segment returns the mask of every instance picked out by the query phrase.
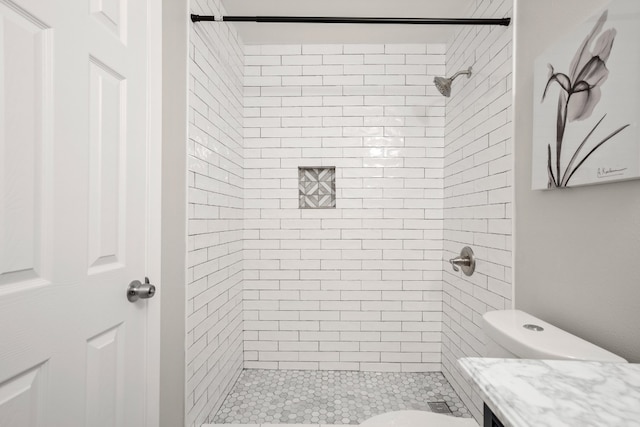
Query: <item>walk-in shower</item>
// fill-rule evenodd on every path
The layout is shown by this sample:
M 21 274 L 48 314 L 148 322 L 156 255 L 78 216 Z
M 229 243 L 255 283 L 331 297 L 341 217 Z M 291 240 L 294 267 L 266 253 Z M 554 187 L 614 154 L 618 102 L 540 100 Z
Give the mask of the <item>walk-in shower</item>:
M 447 419 L 481 418 L 482 411 L 466 391 L 456 358 L 480 353 L 484 345 L 473 320 L 488 310 L 502 309 L 511 305 L 511 209 L 511 102 L 512 28 L 504 26 L 513 9 L 511 2 L 476 2 L 463 13 L 474 21 L 447 21 L 445 27 L 415 27 L 434 20 L 330 16 L 305 16 L 306 9 L 286 11 L 292 16 L 259 16 L 229 0 L 199 0 L 190 26 L 189 89 L 189 145 L 188 254 L 186 387 L 187 425 L 220 424 L 357 424 L 376 416 L 400 411 L 445 412 Z M 457 257 L 462 246 L 473 243 L 484 260 L 472 277 L 456 274 L 444 260 Z M 473 66 L 473 80 L 461 81 L 452 92 L 453 74 Z M 439 75 L 452 93 L 446 101 L 432 86 Z M 455 15 L 456 10 L 411 9 L 413 14 Z M 325 177 L 299 176 L 310 169 L 332 171 Z M 487 16 L 497 16 L 501 21 L 476 21 Z M 274 15 L 283 9 L 261 9 Z M 365 10 L 371 16 L 385 8 Z M 325 194 L 332 203 L 321 203 Z M 231 10 L 218 7 L 227 2 Z
M 456 73 L 450 78 L 442 77 L 434 77 L 434 83 L 439 92 L 446 97 L 450 97 L 451 93 L 451 85 L 454 80 L 460 75 L 467 75 L 468 79 L 472 73 L 472 67 L 470 67 L 466 70 L 463 70 Z

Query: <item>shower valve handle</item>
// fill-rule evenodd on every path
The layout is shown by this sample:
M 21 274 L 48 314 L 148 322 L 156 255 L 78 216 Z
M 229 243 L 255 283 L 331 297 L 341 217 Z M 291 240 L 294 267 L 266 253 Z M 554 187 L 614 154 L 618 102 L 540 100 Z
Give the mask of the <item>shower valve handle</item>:
M 471 276 L 475 270 L 475 266 L 476 262 L 474 254 L 471 248 L 467 246 L 463 248 L 459 256 L 455 258 L 449 259 L 449 261 L 454 271 L 456 272 L 460 271 L 460 266 L 464 274 L 468 276 Z
M 449 260 L 449 261 L 454 271 L 458 272 L 459 270 L 458 266 L 469 266 L 471 262 L 469 258 L 467 257 L 457 257 L 455 258 Z

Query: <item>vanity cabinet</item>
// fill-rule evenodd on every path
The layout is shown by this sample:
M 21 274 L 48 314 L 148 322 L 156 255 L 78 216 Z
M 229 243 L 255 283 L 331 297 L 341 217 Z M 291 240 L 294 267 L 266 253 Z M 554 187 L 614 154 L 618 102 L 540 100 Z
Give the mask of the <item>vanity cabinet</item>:
M 485 403 L 483 411 L 484 415 L 484 420 L 483 427 L 505 427 L 502 423 L 495 415 L 491 410 Z

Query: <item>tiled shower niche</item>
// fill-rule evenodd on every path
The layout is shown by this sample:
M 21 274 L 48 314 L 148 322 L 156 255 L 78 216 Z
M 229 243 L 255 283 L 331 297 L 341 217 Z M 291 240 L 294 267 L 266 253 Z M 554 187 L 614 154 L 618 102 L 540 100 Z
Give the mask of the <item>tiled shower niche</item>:
M 329 209 L 337 207 L 336 206 L 335 167 L 299 167 L 298 171 L 299 183 L 299 208 L 304 209 Z

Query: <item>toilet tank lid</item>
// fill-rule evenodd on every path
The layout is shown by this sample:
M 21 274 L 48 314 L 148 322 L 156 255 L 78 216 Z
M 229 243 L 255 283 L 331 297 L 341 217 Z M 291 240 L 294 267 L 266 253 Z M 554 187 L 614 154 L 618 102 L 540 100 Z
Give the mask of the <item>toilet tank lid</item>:
M 554 326 L 525 312 L 518 310 L 501 310 L 488 312 L 483 315 L 485 331 L 490 338 L 520 358 L 537 359 L 583 360 L 609 362 L 626 362 L 626 360 L 604 349 Z M 531 325 L 541 327 L 543 331 L 535 331 L 536 328 L 526 329 L 524 325 Z

